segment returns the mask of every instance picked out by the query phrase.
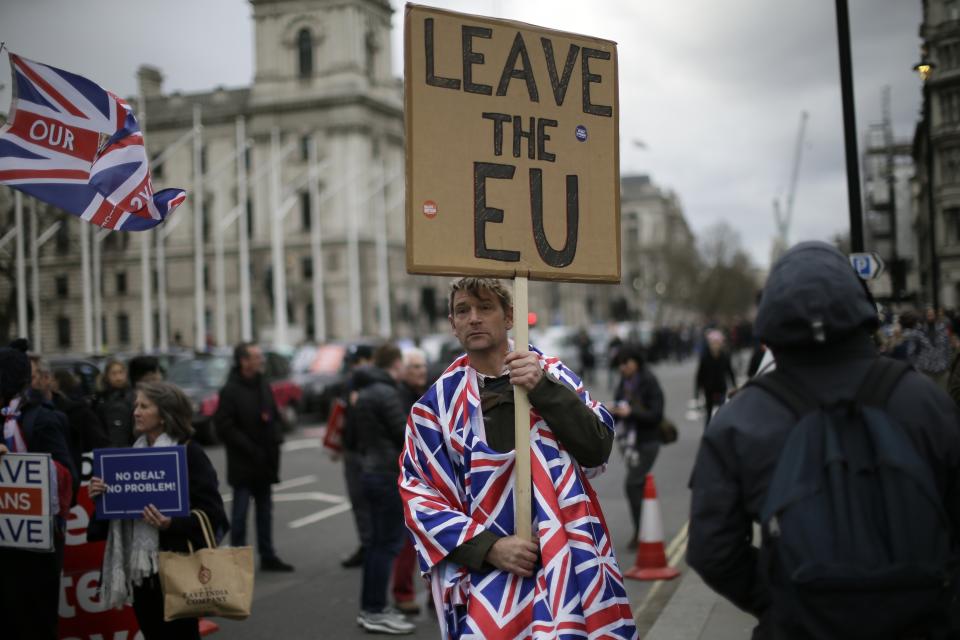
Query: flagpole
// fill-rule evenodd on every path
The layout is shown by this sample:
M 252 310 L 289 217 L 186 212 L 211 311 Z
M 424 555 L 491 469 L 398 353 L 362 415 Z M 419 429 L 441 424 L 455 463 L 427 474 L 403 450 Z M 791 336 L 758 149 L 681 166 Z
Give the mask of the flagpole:
M 363 327 L 361 306 L 362 292 L 362 280 L 360 271 L 358 218 L 361 214 L 361 207 L 357 205 L 357 200 L 354 194 L 356 189 L 347 189 L 346 198 L 348 209 L 347 268 L 351 324 L 350 329 L 353 336 L 360 336 L 363 332 Z M 350 153 L 349 146 L 349 140 L 347 140 L 348 150 L 347 148 L 348 158 L 353 161 L 349 165 L 351 170 L 357 169 L 354 154 Z M 365 184 L 360 169 L 352 172 L 362 184 Z M 363 202 L 369 202 L 369 197 L 364 197 Z
M 237 205 L 240 211 L 240 215 L 238 227 L 238 251 L 240 292 L 241 328 L 241 341 L 252 341 L 249 253 L 249 225 L 247 204 L 248 198 L 248 192 L 246 158 L 247 158 L 246 143 L 245 121 L 243 116 L 238 116 L 236 120 L 237 168 Z
M 224 235 L 225 229 L 222 224 L 224 213 L 224 195 L 221 188 L 216 194 L 214 203 L 216 210 L 214 218 L 214 248 L 215 258 L 214 262 L 215 274 L 215 298 L 216 310 L 215 337 L 216 345 L 220 347 L 225 346 L 227 341 L 226 332 L 226 307 L 224 251 Z
M 193 110 L 193 125 L 194 131 L 193 152 L 194 192 L 193 202 L 194 224 L 194 291 L 195 313 L 195 348 L 199 351 L 205 350 L 206 342 L 204 271 L 204 243 L 203 226 L 204 192 L 202 158 L 203 152 L 201 109 L 200 104 L 195 104 Z
M 31 222 L 30 226 L 31 230 L 31 293 L 33 313 L 32 347 L 34 351 L 42 353 L 42 339 L 41 326 L 39 272 L 39 245 L 38 234 L 39 218 L 37 210 L 37 201 L 34 197 L 31 201 L 30 216 Z
M 82 289 L 82 310 L 84 330 L 84 353 L 93 353 L 93 338 L 91 288 L 91 273 L 90 240 L 91 224 L 84 222 L 80 226 Z
M 162 226 L 157 226 L 149 233 L 155 236 L 155 241 L 157 284 L 158 344 L 158 349 L 163 352 L 169 350 L 169 325 L 168 310 L 165 241 L 165 235 L 162 231 Z
M 16 242 L 16 275 L 17 297 L 17 333 L 24 337 L 28 336 L 28 326 L 26 276 L 25 269 L 24 226 L 22 193 L 18 190 L 14 190 L 15 208 Z
M 378 317 L 381 337 L 388 338 L 392 333 L 390 313 L 390 298 L 388 252 L 387 237 L 388 233 L 387 224 L 387 175 L 385 155 L 381 167 L 382 178 L 378 203 L 378 210 L 379 216 L 376 240 L 376 250 L 378 273 Z
M 104 340 L 103 329 L 102 298 L 102 289 L 101 236 L 101 229 L 93 229 L 92 234 L 92 279 L 93 309 L 93 321 L 92 325 L 94 340 L 93 339 L 94 352 L 98 354 L 102 352 Z
M 280 211 L 280 191 L 281 187 L 280 164 L 280 131 L 278 127 L 274 127 L 271 132 L 271 185 L 270 189 L 271 205 L 270 210 L 273 300 L 274 322 L 274 332 L 273 341 L 276 346 L 281 347 L 287 346 L 287 304 L 284 262 L 282 228 L 283 218 Z
M 320 203 L 318 143 L 314 133 L 310 138 L 308 152 L 309 172 L 310 176 L 309 187 L 311 235 L 312 284 L 314 339 L 317 343 L 324 343 L 327 339 L 324 282 L 324 261 L 323 257 Z
M 150 233 L 156 233 L 158 237 L 157 243 L 158 247 L 157 263 L 158 283 L 158 290 L 160 289 L 161 268 L 160 245 L 162 241 L 162 227 L 156 227 L 154 231 L 145 231 L 140 233 L 141 273 L 141 306 L 142 348 L 146 353 L 153 350 L 153 337 L 154 331 L 152 313 L 152 280 L 150 272 Z M 138 124 L 141 130 L 141 135 L 145 136 L 147 116 L 146 96 L 143 90 L 143 83 L 139 82 L 138 107 Z M 165 321 L 163 310 L 161 306 L 158 321 L 162 328 Z M 161 302 L 158 291 L 158 304 Z

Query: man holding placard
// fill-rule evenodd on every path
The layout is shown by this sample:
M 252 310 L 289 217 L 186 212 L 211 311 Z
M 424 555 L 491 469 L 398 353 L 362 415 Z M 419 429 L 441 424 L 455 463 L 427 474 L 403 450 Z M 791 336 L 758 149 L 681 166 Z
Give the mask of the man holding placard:
M 430 576 L 434 599 L 445 638 L 473 633 L 487 637 L 550 637 L 576 630 L 590 637 L 634 637 L 636 632 L 600 506 L 587 478 L 601 471 L 613 446 L 613 418 L 583 387 L 578 377 L 556 358 L 511 345 L 506 333 L 514 326 L 511 293 L 498 280 L 470 277 L 453 283 L 450 301 L 450 323 L 465 351 L 414 406 L 408 421 L 400 480 L 407 524 L 417 541 L 421 570 Z M 526 390 L 533 410 L 529 415 L 534 536 L 531 540 L 518 535 L 514 510 L 514 385 Z

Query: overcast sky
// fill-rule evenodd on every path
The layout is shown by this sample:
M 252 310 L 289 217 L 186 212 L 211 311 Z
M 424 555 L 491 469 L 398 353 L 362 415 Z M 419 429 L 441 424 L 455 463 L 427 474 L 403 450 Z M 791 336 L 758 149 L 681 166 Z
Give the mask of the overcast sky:
M 470 13 L 496 16 L 613 40 L 619 43 L 622 173 L 648 173 L 657 184 L 678 193 L 695 234 L 724 219 L 737 229 L 756 263 L 766 265 L 774 230 L 772 199 L 786 195 L 801 110 L 809 112 L 790 240 L 825 239 L 848 228 L 848 217 L 834 1 L 824 0 L 596 0 L 587 3 L 570 0 L 437 0 L 428 4 Z M 84 75 L 122 96 L 136 91 L 135 69 L 145 63 L 159 67 L 165 75 L 165 91 L 203 91 L 218 85 L 232 87 L 251 84 L 253 73 L 251 6 L 244 0 L 0 0 L 0 37 L 13 52 Z M 857 119 L 861 147 L 866 125 L 882 120 L 882 87 L 890 85 L 895 136 L 911 138 L 921 104 L 921 85 L 911 68 L 919 60 L 921 0 L 849 0 Z M 398 77 L 402 72 L 402 2 L 394 0 L 393 66 Z M 0 110 L 9 106 L 9 67 L 4 64 L 0 73 Z

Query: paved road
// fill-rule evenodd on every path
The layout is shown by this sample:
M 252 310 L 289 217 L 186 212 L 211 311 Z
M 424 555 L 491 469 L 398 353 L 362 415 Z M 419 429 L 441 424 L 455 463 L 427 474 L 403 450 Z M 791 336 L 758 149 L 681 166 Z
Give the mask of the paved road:
M 356 624 L 360 589 L 360 570 L 340 568 L 339 560 L 356 548 L 355 531 L 343 483 L 340 465 L 329 460 L 320 450 L 317 424 L 299 429 L 284 445 L 281 483 L 275 487 L 274 536 L 279 555 L 297 567 L 295 574 L 257 574 L 253 615 L 243 622 L 219 621 L 221 633 L 216 636 L 240 640 L 295 640 L 317 638 L 369 638 Z M 666 542 L 670 543 L 685 526 L 689 500 L 687 483 L 702 426 L 699 417 L 688 415 L 687 406 L 691 393 L 694 363 L 660 365 L 655 368 L 667 395 L 667 413 L 679 425 L 680 441 L 663 449 L 654 469 L 660 498 Z M 618 559 L 624 571 L 633 565 L 634 555 L 625 549 L 630 534 L 629 513 L 622 491 L 623 469 L 615 451 L 606 474 L 594 481 L 616 546 Z M 649 627 L 671 592 L 670 585 L 658 585 L 651 597 L 651 584 L 627 580 L 628 593 L 643 630 Z M 427 610 L 414 620 L 418 628 L 412 638 L 437 638 L 439 628 Z M 214 447 L 208 450 L 222 480 L 226 476 L 223 449 Z M 606 401 L 611 396 L 607 385 L 594 385 L 596 396 Z M 418 585 L 421 604 L 427 597 L 422 585 Z M 674 544 L 678 556 L 682 556 L 683 544 Z M 228 500 L 229 486 L 221 486 Z

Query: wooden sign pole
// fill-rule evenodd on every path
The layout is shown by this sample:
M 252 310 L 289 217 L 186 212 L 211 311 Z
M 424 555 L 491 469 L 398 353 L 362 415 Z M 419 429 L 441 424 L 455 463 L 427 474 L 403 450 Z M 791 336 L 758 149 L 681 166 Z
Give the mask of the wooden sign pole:
M 519 386 L 514 386 L 515 417 L 515 489 L 514 493 L 515 503 L 515 531 L 517 536 L 531 541 L 532 516 L 531 518 L 532 492 L 530 459 L 530 405 L 526 390 Z M 514 282 L 514 330 L 515 350 L 525 350 L 529 348 L 528 305 L 528 280 L 526 276 L 516 276 Z

